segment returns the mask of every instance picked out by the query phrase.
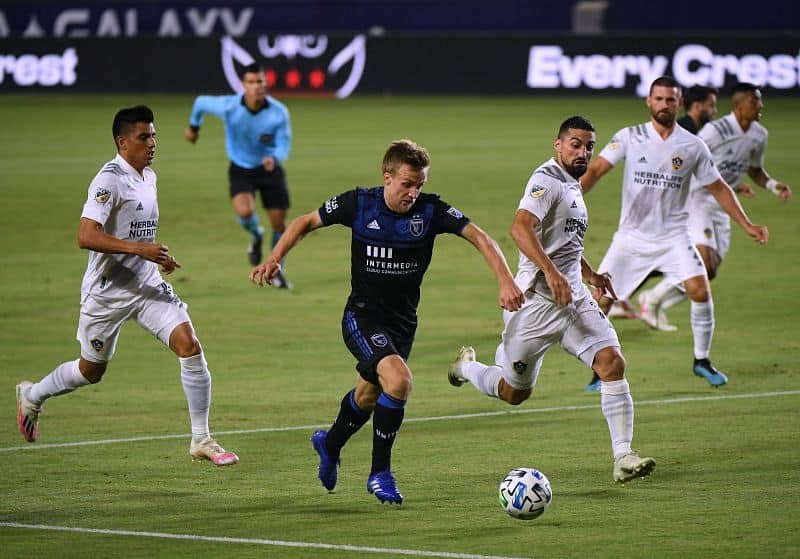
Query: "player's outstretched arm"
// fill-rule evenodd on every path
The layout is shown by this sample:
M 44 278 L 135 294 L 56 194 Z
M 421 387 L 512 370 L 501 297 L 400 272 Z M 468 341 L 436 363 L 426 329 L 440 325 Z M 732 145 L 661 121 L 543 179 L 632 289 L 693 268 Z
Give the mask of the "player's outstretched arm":
M 768 241 L 769 234 L 766 226 L 753 224 L 749 219 L 730 186 L 721 179 L 718 179 L 710 184 L 705 186 L 712 194 L 721 206 L 730 216 L 735 221 L 740 225 L 748 235 L 761 244 L 766 244 Z
M 473 223 L 468 223 L 460 234 L 480 251 L 489 265 L 497 279 L 499 286 L 499 303 L 501 307 L 512 312 L 518 310 L 524 302 L 524 295 L 515 283 L 504 254 L 494 239 Z
M 280 263 L 289 251 L 306 235 L 312 231 L 324 226 L 317 209 L 307 214 L 297 217 L 290 223 L 278 242 L 264 262 L 253 268 L 250 274 L 250 280 L 260 286 L 270 283 L 271 279 L 275 277 L 281 268 Z
M 612 169 L 612 164 L 604 158 L 597 156 L 590 164 L 585 174 L 579 179 L 583 192 L 586 193 L 593 188 L 600 179 Z
M 169 254 L 168 246 L 159 243 L 135 242 L 117 238 L 106 233 L 101 224 L 91 219 L 82 217 L 80 221 L 78 236 L 78 244 L 80 248 L 108 254 L 133 254 L 160 265 L 164 273 L 169 273 L 182 266 Z
M 789 186 L 770 177 L 762 167 L 748 167 L 748 174 L 753 181 L 760 186 L 771 191 L 783 201 L 787 202 L 791 196 L 792 192 Z

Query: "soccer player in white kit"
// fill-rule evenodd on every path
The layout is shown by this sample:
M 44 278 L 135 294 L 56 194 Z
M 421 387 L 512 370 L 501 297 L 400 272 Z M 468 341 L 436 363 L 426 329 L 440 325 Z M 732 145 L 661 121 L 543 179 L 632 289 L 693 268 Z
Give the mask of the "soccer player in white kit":
M 713 301 L 704 265 L 689 236 L 688 223 L 688 202 L 691 190 L 706 189 L 725 211 L 752 237 L 763 245 L 769 240 L 766 226 L 752 224 L 729 185 L 720 176 L 705 142 L 676 124 L 675 119 L 681 99 L 681 87 L 672 77 L 664 76 L 653 81 L 646 101 L 651 117 L 649 121 L 620 130 L 592 163 L 581 181 L 584 192 L 588 192 L 613 166 L 624 159 L 625 163 L 622 191 L 622 203 L 619 227 L 605 256 L 599 267 L 599 271 L 610 274 L 618 297 L 626 300 L 652 270 L 662 271 L 665 279 L 673 284 L 683 283 L 691 303 L 691 322 L 694 339 L 694 374 L 704 378 L 714 387 L 726 384 L 727 377 L 711 365 L 709 357 L 714 326 Z M 599 304 L 605 312 L 611 306 L 612 298 L 604 296 Z
M 759 123 L 763 107 L 760 87 L 752 83 L 742 82 L 732 88 L 733 109 L 731 113 L 704 126 L 697 135 L 708 145 L 715 163 L 724 180 L 730 185 L 742 185 L 738 188 L 747 196 L 753 194 L 751 189 L 742 183 L 745 173 L 758 185 L 769 190 L 785 202 L 791 197 L 792 192 L 789 186 L 770 177 L 764 168 L 764 159 L 768 136 L 767 130 Z M 690 198 L 689 230 L 692 241 L 701 255 L 710 281 L 714 279 L 730 245 L 730 219 L 707 189 L 694 189 Z M 665 280 L 640 295 L 642 307 L 642 319 L 650 325 L 657 325 L 658 317 L 665 317 L 666 310 L 686 299 L 683 288 Z
M 596 303 L 603 294 L 615 297 L 609 276 L 596 273 L 583 256 L 584 237 L 588 226 L 587 212 L 578 178 L 585 172 L 595 147 L 596 137 L 593 125 L 585 117 L 575 116 L 563 121 L 555 142 L 556 155 L 535 170 L 528 181 L 511 229 L 511 234 L 519 249 L 519 266 L 515 281 L 526 297 L 521 310 L 503 313 L 505 328 L 495 356 L 495 365 L 486 365 L 477 361 L 473 347 L 463 347 L 448 372 L 448 379 L 454 387 L 469 382 L 480 392 L 516 405 L 529 398 L 536 383 L 546 351 L 556 343 L 597 372 L 602 380 L 601 407 L 609 428 L 614 459 L 613 479 L 620 483 L 648 474 L 656 467 L 654 458 L 641 458 L 631 450 L 634 418 L 633 402 L 628 383 L 624 376 L 625 362 L 615 330 Z M 582 280 L 593 287 L 592 294 Z
M 195 335 L 186 306 L 163 279 L 158 267 L 167 275 L 180 266 L 165 245 L 155 242 L 159 216 L 155 173 L 149 167 L 154 158 L 156 145 L 153 112 L 147 107 L 141 105 L 120 110 L 113 120 L 112 131 L 118 154 L 114 159 L 104 165 L 91 182 L 79 225 L 78 245 L 89 251 L 88 263 L 81 287 L 81 303 L 77 337 L 81 347 L 80 358 L 61 364 L 36 384 L 25 380 L 16 386 L 18 406 L 17 425 L 26 440 L 33 443 L 38 438 L 38 418 L 45 400 L 100 381 L 115 350 L 121 326 L 128 320 L 135 320 L 174 352 L 179 357 L 182 385 L 187 398 L 192 431 L 189 453 L 193 458 L 209 460 L 220 467 L 238 462 L 237 454 L 226 451 L 211 437 L 208 424 L 211 394 L 211 378 L 201 345 Z

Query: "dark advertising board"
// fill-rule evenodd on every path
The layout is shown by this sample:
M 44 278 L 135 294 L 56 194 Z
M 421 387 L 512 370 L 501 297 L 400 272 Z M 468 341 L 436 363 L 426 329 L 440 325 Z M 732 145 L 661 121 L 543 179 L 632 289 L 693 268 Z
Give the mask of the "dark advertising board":
M 110 38 L 8 39 L 0 43 L 0 91 L 152 92 L 225 92 L 239 89 L 237 74 L 242 65 L 257 61 L 264 65 L 271 88 L 277 93 L 347 97 L 354 94 L 496 94 L 519 95 L 544 94 L 620 94 L 645 96 L 651 80 L 667 73 L 684 85 L 713 85 L 723 90 L 739 80 L 758 83 L 771 95 L 797 95 L 800 91 L 800 34 L 776 34 L 756 36 L 677 37 L 673 36 L 591 37 L 528 35 L 403 35 L 369 36 L 361 34 L 268 34 L 215 38 Z

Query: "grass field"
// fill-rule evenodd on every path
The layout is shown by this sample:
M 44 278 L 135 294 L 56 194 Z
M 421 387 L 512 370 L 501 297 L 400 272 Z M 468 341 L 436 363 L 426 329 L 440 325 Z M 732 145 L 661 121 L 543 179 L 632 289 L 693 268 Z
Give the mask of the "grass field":
M 349 230 L 334 227 L 311 235 L 289 256 L 287 272 L 296 290 L 258 289 L 249 284 L 245 234 L 235 222 L 228 198 L 221 123 L 210 117 L 195 147 L 181 140 L 191 103 L 190 96 L 4 96 L 0 106 L 0 168 L 3 216 L 0 226 L 0 391 L 1 396 L 0 557 L 277 557 L 286 558 L 443 557 L 562 558 L 595 557 L 800 557 L 800 342 L 795 282 L 800 274 L 799 198 L 783 204 L 765 190 L 744 203 L 754 221 L 770 226 L 771 242 L 760 248 L 734 227 L 730 252 L 713 287 L 717 322 L 712 359 L 732 380 L 718 391 L 691 375 L 691 338 L 687 304 L 672 312 L 678 333 L 656 333 L 628 320 L 617 323 L 636 407 L 635 448 L 659 461 L 653 476 L 621 487 L 612 483 L 608 433 L 597 395 L 581 392 L 590 372 L 558 348 L 549 353 L 533 398 L 517 409 L 481 396 L 469 386 L 455 390 L 444 375 L 460 344 L 475 345 L 479 358 L 492 356 L 501 328 L 495 283 L 477 251 L 456 237 L 440 237 L 423 289 L 417 340 L 410 362 L 416 381 L 392 463 L 406 501 L 401 507 L 382 506 L 365 491 L 371 436 L 364 428 L 345 449 L 337 492 L 327 495 L 316 479 L 316 461 L 307 438 L 316 426 L 328 426 L 355 377 L 353 360 L 340 339 L 340 313 L 349 288 Z M 224 469 L 189 461 L 186 406 L 175 357 L 133 324 L 126 326 L 104 382 L 46 402 L 39 442 L 28 446 L 15 429 L 14 385 L 23 378 L 37 380 L 63 361 L 75 358 L 78 293 L 87 255 L 76 247 L 77 224 L 89 180 L 114 153 L 109 124 L 116 109 L 142 101 L 155 109 L 159 144 L 154 168 L 160 177 L 160 238 L 184 266 L 170 280 L 187 303 L 215 378 L 211 425 L 223 445 L 241 455 L 241 464 Z M 562 119 L 578 112 L 594 120 L 601 147 L 620 127 L 647 120 L 643 100 L 596 98 L 387 98 L 332 100 L 289 99 L 295 142 L 287 168 L 295 215 L 315 208 L 331 194 L 380 181 L 379 161 L 390 140 L 409 136 L 430 149 L 433 161 L 427 190 L 440 193 L 498 240 L 514 269 L 517 255 L 507 231 L 529 172 L 552 154 L 552 139 Z M 765 168 L 800 192 L 796 147 L 800 142 L 800 100 L 766 98 L 763 122 L 771 133 Z M 533 465 L 550 476 L 554 502 L 545 516 L 529 524 L 508 518 L 497 505 L 496 487 L 508 469 Z M 620 169 L 615 169 L 587 196 L 590 218 L 586 256 L 598 265 L 618 219 Z

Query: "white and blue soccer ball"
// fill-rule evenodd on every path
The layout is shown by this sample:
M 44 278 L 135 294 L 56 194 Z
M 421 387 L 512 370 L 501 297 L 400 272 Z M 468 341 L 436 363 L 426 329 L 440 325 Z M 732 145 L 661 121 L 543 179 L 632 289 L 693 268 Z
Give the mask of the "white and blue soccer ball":
M 535 468 L 525 468 L 512 469 L 501 482 L 499 488 L 499 502 L 506 513 L 515 518 L 522 520 L 531 520 L 539 517 L 547 510 L 552 501 L 552 492 L 550 483 L 547 477 Z

